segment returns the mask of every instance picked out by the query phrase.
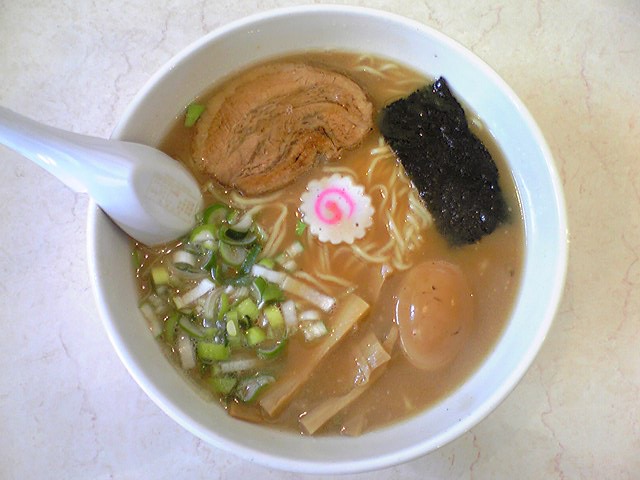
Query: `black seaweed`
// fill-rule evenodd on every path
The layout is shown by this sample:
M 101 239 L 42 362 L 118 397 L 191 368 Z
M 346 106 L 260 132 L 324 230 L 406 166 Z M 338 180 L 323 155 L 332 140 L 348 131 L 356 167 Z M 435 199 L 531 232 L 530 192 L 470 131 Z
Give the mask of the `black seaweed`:
M 469 129 L 464 110 L 451 92 L 445 79 L 441 77 L 432 84 L 415 91 L 407 97 L 391 103 L 382 110 L 379 120 L 379 127 L 385 139 L 398 156 L 410 178 L 416 186 L 439 231 L 454 245 L 474 243 L 494 231 L 499 224 L 506 220 L 508 210 L 498 183 L 499 175 L 498 170 L 490 154 L 482 143 Z

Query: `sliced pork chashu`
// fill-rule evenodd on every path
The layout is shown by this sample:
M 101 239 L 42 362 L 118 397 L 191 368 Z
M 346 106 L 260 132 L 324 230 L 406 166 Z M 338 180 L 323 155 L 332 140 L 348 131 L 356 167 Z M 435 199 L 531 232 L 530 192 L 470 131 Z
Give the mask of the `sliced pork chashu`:
M 342 150 L 356 147 L 373 128 L 373 107 L 363 91 L 357 84 L 342 74 L 302 64 L 286 63 L 260 67 L 222 100 L 214 95 L 197 124 L 193 148 L 195 166 L 204 173 L 213 176 L 222 184 L 250 195 L 275 190 L 291 182 L 299 175 L 318 163 L 337 159 Z

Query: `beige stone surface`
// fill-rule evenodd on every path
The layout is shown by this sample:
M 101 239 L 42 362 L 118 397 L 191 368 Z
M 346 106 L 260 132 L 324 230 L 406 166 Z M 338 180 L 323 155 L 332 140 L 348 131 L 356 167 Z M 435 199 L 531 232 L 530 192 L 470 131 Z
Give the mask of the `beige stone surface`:
M 499 0 L 457 1 L 379 0 L 339 2 L 391 10 L 439 29 L 479 55 L 511 85 L 537 120 L 554 154 L 565 190 L 570 226 L 570 258 L 566 289 L 559 313 L 538 358 L 517 388 L 488 418 L 459 439 L 415 461 L 379 472 L 344 477 L 379 479 L 640 479 L 640 4 L 634 0 Z M 48 174 L 6 148 L 0 147 L 0 377 L 0 478 L 130 479 L 151 478 L 234 478 L 289 479 L 302 477 L 260 467 L 208 446 L 170 420 L 141 391 L 118 360 L 100 323 L 90 288 L 85 241 L 88 197 L 74 194 Z M 250 13 L 301 2 L 288 1 L 118 0 L 107 2 L 64 0 L 56 2 L 0 0 L 0 104 L 51 125 L 93 135 L 108 136 L 128 103 L 150 75 L 179 50 L 214 28 Z

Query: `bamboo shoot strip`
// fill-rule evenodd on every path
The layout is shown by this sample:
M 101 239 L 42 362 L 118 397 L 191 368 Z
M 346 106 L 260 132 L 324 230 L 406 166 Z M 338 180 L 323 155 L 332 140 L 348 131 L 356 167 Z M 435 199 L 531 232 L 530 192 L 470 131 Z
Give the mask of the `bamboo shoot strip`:
M 332 397 L 327 399 L 310 411 L 298 421 L 307 434 L 313 434 L 331 418 L 359 397 L 363 393 L 367 390 L 369 384 L 364 384 L 354 388 L 346 394 L 338 397 Z
M 309 286 L 305 283 L 291 276 L 287 276 L 282 283 L 282 289 L 288 293 L 304 299 L 326 312 L 330 311 L 335 304 L 335 298 L 325 295 Z
M 344 419 L 340 432 L 344 435 L 351 436 L 360 436 L 368 423 L 365 412 L 361 410 L 355 413 L 348 418 Z M 386 335 L 383 341 L 383 348 L 391 355 L 399 336 L 397 325 L 394 324 Z
M 377 377 L 371 377 L 375 373 L 380 372 L 379 368 L 387 363 L 391 358 L 373 333 L 369 332 L 358 345 L 356 352 L 356 370 L 353 383 L 355 387 L 345 395 L 330 398 L 323 401 L 300 419 L 300 424 L 308 434 L 313 434 L 330 419 L 364 393 Z
M 262 416 L 261 411 L 257 408 L 246 408 L 246 406 L 242 407 L 235 401 L 231 401 L 227 407 L 227 412 L 233 417 L 245 421 L 253 423 L 264 423 L 264 419 Z
M 329 320 L 329 326 L 330 334 L 321 339 L 314 349 L 310 351 L 308 361 L 278 379 L 265 393 L 260 401 L 260 405 L 269 416 L 275 416 L 284 408 L 302 385 L 311 375 L 313 371 L 320 362 L 343 338 L 369 310 L 369 304 L 354 294 L 348 294 L 337 305 L 334 313 Z
M 397 325 L 393 324 L 383 341 L 383 346 L 386 351 L 391 354 L 399 337 L 399 331 Z
M 342 435 L 354 437 L 359 436 L 362 434 L 368 422 L 364 411 L 360 411 L 355 414 L 349 418 L 345 419 L 342 425 L 340 432 Z

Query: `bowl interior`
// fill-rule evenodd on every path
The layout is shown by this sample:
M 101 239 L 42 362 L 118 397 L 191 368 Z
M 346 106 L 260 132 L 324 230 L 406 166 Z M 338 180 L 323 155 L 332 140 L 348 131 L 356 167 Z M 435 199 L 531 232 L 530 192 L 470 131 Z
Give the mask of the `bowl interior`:
M 312 49 L 338 49 L 373 53 L 394 59 L 432 77 L 444 75 L 458 97 L 471 107 L 491 130 L 512 171 L 524 213 L 526 244 L 521 288 L 510 322 L 490 356 L 466 383 L 433 408 L 409 420 L 356 438 L 308 438 L 233 420 L 186 385 L 184 378 L 169 365 L 138 312 L 135 284 L 130 262 L 130 240 L 93 204 L 90 209 L 88 235 L 90 270 L 96 298 L 108 335 L 127 369 L 153 401 L 188 430 L 211 444 L 270 467 L 312 473 L 346 473 L 376 469 L 406 461 L 445 444 L 471 428 L 501 402 L 529 367 L 548 330 L 560 298 L 566 266 L 566 222 L 561 190 L 550 153 L 535 123 L 516 96 L 490 68 L 452 40 L 418 23 L 388 14 L 366 9 L 336 6 L 291 8 L 257 15 L 217 30 L 186 49 L 159 71 L 136 97 L 112 136 L 156 146 L 188 102 L 222 77 L 260 59 Z

